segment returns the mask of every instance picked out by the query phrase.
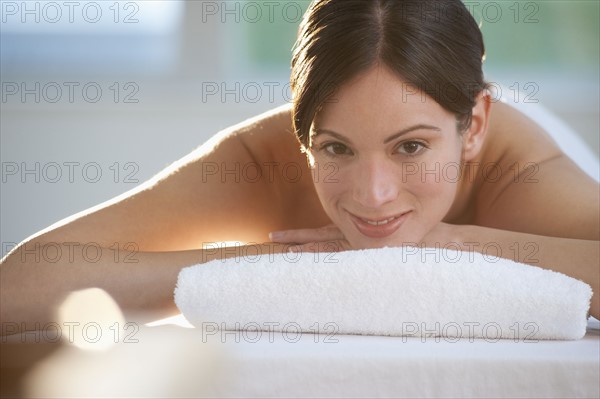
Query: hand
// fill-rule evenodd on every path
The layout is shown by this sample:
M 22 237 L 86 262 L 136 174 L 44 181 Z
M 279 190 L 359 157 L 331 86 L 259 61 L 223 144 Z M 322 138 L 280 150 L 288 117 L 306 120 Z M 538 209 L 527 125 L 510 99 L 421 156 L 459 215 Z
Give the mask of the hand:
M 318 228 L 310 229 L 302 229 L 288 230 L 273 232 L 269 234 L 271 241 L 279 243 L 296 244 L 289 247 L 289 250 L 293 252 L 337 252 L 352 249 L 350 245 L 338 227 L 332 224 Z
M 440 248 L 445 248 L 451 245 L 450 248 L 459 247 L 463 247 L 463 242 L 460 240 L 459 231 L 460 226 L 441 222 L 440 222 L 432 228 L 423 238 L 419 244 L 420 247 L 435 248 L 442 247 Z
M 296 244 L 289 247 L 289 250 L 296 252 L 336 252 L 354 249 L 351 246 L 337 226 L 331 224 L 320 228 L 310 229 L 305 229 L 287 230 L 270 233 L 270 237 L 273 242 L 288 244 Z M 458 226 L 446 223 L 438 222 L 418 243 L 410 244 L 403 242 L 398 244 L 398 246 L 412 246 L 415 244 L 419 247 L 435 248 L 440 247 L 444 248 L 451 244 L 457 244 L 456 248 L 462 247 L 462 241 L 459 241 Z M 456 245 L 451 245 L 452 249 Z

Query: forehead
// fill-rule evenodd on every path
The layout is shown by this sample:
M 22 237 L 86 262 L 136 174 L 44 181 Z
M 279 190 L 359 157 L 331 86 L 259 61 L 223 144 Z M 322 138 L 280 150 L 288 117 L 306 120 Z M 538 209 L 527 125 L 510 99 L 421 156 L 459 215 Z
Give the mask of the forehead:
M 349 134 L 361 132 L 365 129 L 383 134 L 388 134 L 401 128 L 420 123 L 437 124 L 440 128 L 451 127 L 455 126 L 455 118 L 453 114 L 447 111 L 433 99 L 417 89 L 414 85 L 405 82 L 386 67 L 378 65 L 373 67 L 342 86 L 323 105 L 322 109 L 316 116 L 314 122 L 315 127 L 343 131 Z

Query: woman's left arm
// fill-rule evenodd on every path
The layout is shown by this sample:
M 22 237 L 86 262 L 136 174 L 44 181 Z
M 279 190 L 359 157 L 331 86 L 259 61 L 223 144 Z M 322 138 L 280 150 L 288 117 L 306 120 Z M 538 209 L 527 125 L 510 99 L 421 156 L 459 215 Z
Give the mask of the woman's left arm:
M 590 313 L 593 317 L 600 319 L 600 268 L 599 264 L 600 254 L 600 243 L 595 240 L 588 240 L 551 237 L 511 231 L 473 225 L 449 225 L 445 228 L 455 231 L 447 235 L 445 240 L 440 240 L 433 237 L 426 237 L 424 243 L 426 247 L 444 246 L 450 244 L 442 242 L 448 240 L 448 236 L 455 237 L 454 245 L 458 244 L 463 251 L 473 251 L 481 253 L 487 256 L 496 256 L 558 272 L 580 280 L 590 285 L 594 294 L 591 302 Z
M 598 183 L 586 175 L 565 154 L 557 154 L 534 164 L 520 176 L 506 175 L 504 180 L 489 186 L 485 196 L 477 203 L 477 215 L 474 225 L 446 225 L 442 222 L 423 239 L 428 247 L 438 242 L 442 245 L 449 240 L 455 241 L 463 249 L 501 257 L 559 272 L 580 280 L 590 285 L 594 293 L 589 314 L 600 319 L 600 191 Z

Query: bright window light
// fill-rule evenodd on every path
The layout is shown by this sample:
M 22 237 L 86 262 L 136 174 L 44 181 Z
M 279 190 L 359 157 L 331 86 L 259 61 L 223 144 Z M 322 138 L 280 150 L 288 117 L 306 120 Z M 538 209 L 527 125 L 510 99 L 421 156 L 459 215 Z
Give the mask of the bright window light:
M 171 33 L 178 27 L 183 11 L 184 1 L 117 1 L 113 0 L 93 1 L 52 1 L 48 0 L 28 1 L 13 1 L 1 0 L 0 5 L 2 22 L 1 27 L 2 33 L 37 34 L 151 34 L 163 35 Z
M 175 69 L 179 60 L 180 35 L 185 5 L 184 1 L 160 1 L 156 0 L 132 1 L 105 0 L 99 1 L 73 1 L 69 0 L 53 1 L 44 0 L 32 1 L 16 1 L 0 0 L 1 17 L 0 64 L 4 76 L 34 76 L 65 75 L 69 77 L 86 75 L 101 76 L 112 76 L 120 74 L 135 74 L 164 75 Z

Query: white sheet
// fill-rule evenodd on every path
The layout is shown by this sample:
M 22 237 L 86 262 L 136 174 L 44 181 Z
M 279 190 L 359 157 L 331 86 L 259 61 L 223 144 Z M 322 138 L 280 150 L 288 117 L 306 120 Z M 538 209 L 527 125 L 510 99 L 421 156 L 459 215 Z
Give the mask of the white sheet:
M 226 374 L 215 380 L 211 389 L 217 397 L 368 397 L 433 398 L 461 397 L 478 398 L 598 398 L 600 394 L 600 334 L 597 320 L 590 319 L 586 336 L 578 341 L 544 341 L 530 342 L 507 340 L 494 341 L 461 339 L 456 342 L 444 339 L 424 338 L 336 335 L 328 339 L 339 341 L 326 343 L 326 335 L 303 334 L 297 343 L 293 335 L 263 334 L 259 341 L 253 343 L 254 335 L 239 335 L 239 343 L 232 332 L 202 337 L 209 342 L 222 342 L 229 354 L 225 367 Z
M 179 317 L 152 323 L 155 327 L 142 326 L 135 334 L 136 343 L 122 343 L 106 351 L 85 351 L 72 347 L 63 348 L 39 365 L 28 378 L 28 397 L 138 397 L 295 398 L 299 397 L 316 398 L 367 397 L 392 398 L 442 398 L 455 397 L 480 398 L 598 398 L 600 394 L 600 323 L 593 318 L 588 321 L 587 333 L 583 339 L 574 341 L 515 342 L 511 340 L 487 341 L 483 339 L 461 339 L 455 342 L 441 338 L 395 337 L 311 334 L 262 334 L 258 340 L 255 334 L 228 331 L 208 335 L 197 329 L 177 327 L 168 324 L 190 325 Z

